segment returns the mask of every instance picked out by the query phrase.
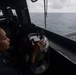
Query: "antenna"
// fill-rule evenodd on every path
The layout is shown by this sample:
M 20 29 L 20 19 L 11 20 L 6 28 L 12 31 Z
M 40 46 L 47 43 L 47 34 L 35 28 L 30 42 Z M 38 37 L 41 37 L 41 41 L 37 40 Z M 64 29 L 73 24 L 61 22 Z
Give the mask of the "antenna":
M 48 1 L 49 0 L 44 0 L 44 19 L 45 29 L 46 27 L 46 23 L 47 13 Z

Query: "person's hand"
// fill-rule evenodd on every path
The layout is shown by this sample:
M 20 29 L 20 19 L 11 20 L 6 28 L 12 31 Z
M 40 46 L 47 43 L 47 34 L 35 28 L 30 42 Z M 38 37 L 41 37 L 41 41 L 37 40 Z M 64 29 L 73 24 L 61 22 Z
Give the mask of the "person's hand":
M 33 49 L 31 53 L 31 61 L 34 62 L 37 54 L 38 53 L 41 51 L 45 44 L 45 41 L 43 39 L 38 42 L 39 43 L 34 44 L 33 40 L 32 43 L 32 45 Z
M 37 43 L 35 45 L 33 41 L 32 42 L 33 52 L 36 53 L 40 52 L 44 46 L 45 45 L 45 41 L 43 39 L 41 40 Z

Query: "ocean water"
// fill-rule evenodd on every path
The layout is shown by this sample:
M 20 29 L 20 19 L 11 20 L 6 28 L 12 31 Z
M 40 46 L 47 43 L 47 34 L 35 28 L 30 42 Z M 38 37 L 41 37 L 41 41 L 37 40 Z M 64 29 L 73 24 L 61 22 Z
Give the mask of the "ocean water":
M 46 25 L 46 29 L 50 31 L 58 34 L 64 36 L 73 40 L 76 41 L 76 13 L 49 13 L 47 14 Z M 40 27 L 45 28 L 44 19 L 44 14 L 42 13 L 31 13 L 30 16 L 31 18 L 31 22 L 35 24 Z

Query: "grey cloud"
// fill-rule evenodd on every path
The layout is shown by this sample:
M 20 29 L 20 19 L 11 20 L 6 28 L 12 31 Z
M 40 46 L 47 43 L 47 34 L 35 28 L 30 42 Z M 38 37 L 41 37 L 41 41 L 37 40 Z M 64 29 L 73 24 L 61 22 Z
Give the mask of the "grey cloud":
M 50 6 L 54 9 L 59 9 L 63 8 L 65 3 L 66 3 L 67 0 L 48 0 L 53 4 Z
M 63 5 L 58 3 L 53 3 L 53 5 L 51 7 L 55 9 L 59 9 L 63 7 Z
M 67 0 L 61 0 L 61 2 L 65 2 Z

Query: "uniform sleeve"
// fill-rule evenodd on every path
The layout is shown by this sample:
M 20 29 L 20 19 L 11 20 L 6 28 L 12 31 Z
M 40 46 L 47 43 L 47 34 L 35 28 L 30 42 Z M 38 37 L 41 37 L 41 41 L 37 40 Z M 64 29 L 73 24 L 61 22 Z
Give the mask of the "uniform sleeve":
M 16 69 L 8 67 L 0 67 L 0 75 L 22 75 L 24 74 L 20 71 Z
M 37 64 L 35 63 L 28 63 L 25 70 L 21 70 L 11 67 L 0 66 L 0 75 L 34 75 L 36 67 L 37 67 Z
M 32 63 L 28 62 L 26 68 L 26 75 L 34 75 L 35 73 L 35 71 L 37 67 L 37 63 Z
M 11 67 L 12 65 L 8 67 L 4 66 L 5 65 L 1 66 L 0 67 L 0 75 L 34 75 L 37 65 L 38 64 L 34 63 L 27 62 L 25 69 L 21 70 L 23 69 L 19 69 L 17 68 Z M 8 51 L 10 54 L 11 52 L 13 56 L 14 52 L 11 47 Z M 1 62 L 1 64 L 2 64 L 2 63 Z

